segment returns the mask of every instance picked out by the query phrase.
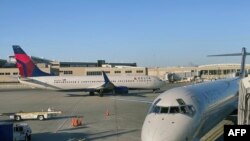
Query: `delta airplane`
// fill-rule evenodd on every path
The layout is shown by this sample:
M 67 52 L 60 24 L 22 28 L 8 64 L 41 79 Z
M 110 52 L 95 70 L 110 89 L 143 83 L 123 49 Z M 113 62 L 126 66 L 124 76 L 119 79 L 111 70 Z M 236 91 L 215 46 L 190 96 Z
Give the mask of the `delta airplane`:
M 218 55 L 211 55 L 214 56 L 242 56 L 241 69 L 240 76 L 235 78 L 220 80 L 193 85 L 176 88 L 167 91 L 159 95 L 153 102 L 146 117 L 142 128 L 141 137 L 142 141 L 193 141 L 200 140 L 205 134 L 226 117 L 232 113 L 233 111 L 237 109 L 238 98 L 239 82 L 245 75 L 245 61 L 246 55 L 250 55 L 250 53 L 247 53 L 245 48 L 243 48 L 241 53 Z
M 99 96 L 103 96 L 103 92 L 112 91 L 116 93 L 128 93 L 128 89 L 140 89 L 151 90 L 155 91 L 159 89 L 164 86 L 165 82 L 164 82 L 157 77 L 151 76 L 110 76 L 109 79 L 103 71 L 103 76 L 55 76 L 51 74 L 41 71 L 33 62 L 29 56 L 23 51 L 21 47 L 17 45 L 13 45 L 13 49 L 14 51 L 17 64 L 21 77 L 18 78 L 19 82 L 27 85 L 38 88 L 54 90 L 68 90 L 72 91 L 77 90 L 88 91 L 90 95 L 94 95 L 95 92 L 99 92 Z

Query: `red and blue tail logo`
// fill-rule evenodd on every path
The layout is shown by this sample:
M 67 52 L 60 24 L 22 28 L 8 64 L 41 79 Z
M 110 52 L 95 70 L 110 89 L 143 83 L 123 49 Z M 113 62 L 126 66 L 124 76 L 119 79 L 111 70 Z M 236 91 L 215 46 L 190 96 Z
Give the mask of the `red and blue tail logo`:
M 42 71 L 36 66 L 28 55 L 23 51 L 21 47 L 17 45 L 13 45 L 13 48 L 15 55 L 17 66 L 19 70 L 21 76 L 24 77 L 30 77 L 47 76 L 52 76 L 53 74 L 46 73 Z

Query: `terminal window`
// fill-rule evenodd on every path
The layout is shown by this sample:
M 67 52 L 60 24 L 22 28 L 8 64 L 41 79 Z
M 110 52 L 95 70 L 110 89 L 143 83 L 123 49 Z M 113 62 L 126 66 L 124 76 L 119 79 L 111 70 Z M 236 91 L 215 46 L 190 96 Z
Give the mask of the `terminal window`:
M 125 73 L 132 73 L 132 71 L 125 71 Z
M 138 70 L 135 72 L 139 73 L 143 73 L 143 70 Z
M 14 72 L 13 75 L 18 75 L 18 73 L 16 72 Z
M 203 71 L 204 75 L 208 75 L 208 70 L 205 70 Z
M 217 70 L 209 70 L 209 75 L 217 75 Z
M 115 73 L 121 73 L 121 71 L 115 71 Z
M 73 72 L 71 71 L 64 71 L 64 74 L 73 74 Z
M 87 75 L 102 75 L 102 72 L 100 71 L 91 71 L 87 72 Z

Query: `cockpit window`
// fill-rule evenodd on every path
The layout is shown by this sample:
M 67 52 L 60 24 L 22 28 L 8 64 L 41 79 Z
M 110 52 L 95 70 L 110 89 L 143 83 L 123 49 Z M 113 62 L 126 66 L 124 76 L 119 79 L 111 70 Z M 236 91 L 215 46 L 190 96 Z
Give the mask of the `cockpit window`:
M 158 103 L 162 100 L 160 99 L 156 100 L 156 101 L 153 105 L 159 104 Z
M 158 107 L 158 106 L 155 105 L 161 101 L 161 99 L 159 99 L 155 101 L 151 106 L 148 112 L 149 113 L 153 113 L 151 112 L 155 113 L 157 111 Z M 158 110 L 157 114 L 159 112 Z M 159 106 L 159 108 L 160 108 L 160 107 Z
M 186 114 L 190 111 L 189 110 L 187 106 L 182 106 L 180 107 L 181 113 Z
M 156 105 L 151 108 L 151 111 L 149 111 L 149 113 L 162 114 L 176 114 L 178 113 L 190 116 L 193 116 L 195 113 L 195 108 L 191 105 L 175 106 L 166 107 L 160 106 L 156 106 Z
M 161 109 L 159 106 L 156 106 L 154 107 L 152 112 L 155 113 L 159 113 Z
M 181 105 L 186 105 L 186 104 L 183 99 L 176 99 L 180 106 Z
M 165 107 L 155 106 L 154 107 L 151 111 L 150 113 L 169 113 L 169 107 Z
M 169 107 L 161 107 L 161 109 L 160 113 L 168 113 L 169 111 Z
M 195 114 L 195 110 L 194 106 L 190 105 L 186 105 L 186 103 L 182 100 L 184 99 L 176 99 L 179 104 L 179 106 L 171 106 L 167 107 L 161 106 L 156 105 L 162 100 L 160 99 L 159 99 L 155 101 L 151 106 L 148 113 L 151 114 L 149 113 L 162 114 L 176 114 L 178 113 L 190 116 L 193 116 Z
M 175 106 L 177 107 L 170 107 L 170 112 L 168 113 L 180 113 L 180 111 L 179 107 Z
M 194 107 L 190 105 L 185 105 L 187 106 L 182 106 L 180 107 L 181 113 L 189 115 L 192 115 L 190 116 L 194 115 L 195 111 Z
M 189 105 L 188 108 L 192 113 L 195 113 L 195 108 L 193 106 Z

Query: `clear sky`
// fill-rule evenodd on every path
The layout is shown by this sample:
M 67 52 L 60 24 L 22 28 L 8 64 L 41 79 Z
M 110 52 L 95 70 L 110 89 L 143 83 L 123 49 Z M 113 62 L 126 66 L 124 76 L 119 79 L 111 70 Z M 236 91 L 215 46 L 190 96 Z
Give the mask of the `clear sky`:
M 172 66 L 186 66 L 191 63 L 200 65 L 204 64 L 225 63 L 240 63 L 240 57 L 214 58 L 207 58 L 206 55 L 210 54 L 229 53 L 240 52 L 242 47 L 246 46 L 250 52 L 250 0 L 0 0 L 0 58 L 4 59 L 13 54 L 11 46 L 14 44 L 20 45 L 29 55 L 43 57 L 50 59 L 64 61 L 95 61 L 99 59 L 104 59 L 108 62 L 137 62 L 139 66 L 157 67 Z M 247 62 L 250 63 L 250 56 Z

